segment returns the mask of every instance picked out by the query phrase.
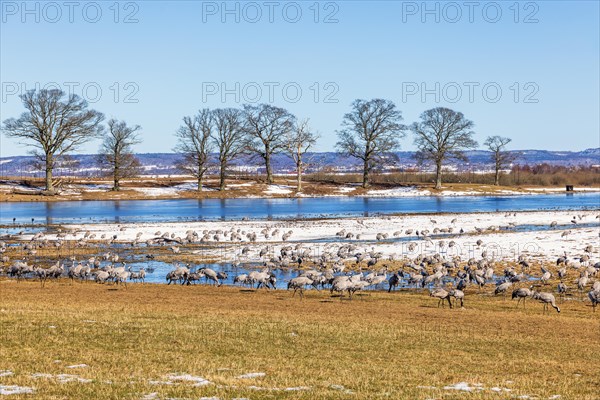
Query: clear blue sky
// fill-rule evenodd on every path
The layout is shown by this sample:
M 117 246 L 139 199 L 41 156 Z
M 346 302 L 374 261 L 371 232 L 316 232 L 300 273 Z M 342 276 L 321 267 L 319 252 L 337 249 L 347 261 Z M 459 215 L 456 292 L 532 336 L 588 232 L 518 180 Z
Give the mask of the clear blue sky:
M 354 99 L 379 97 L 394 100 L 408 124 L 416 120 L 422 111 L 439 105 L 459 110 L 475 122 L 478 141 L 482 142 L 488 134 L 513 137 L 512 149 L 578 150 L 600 146 L 599 103 L 600 82 L 599 1 L 549 1 L 527 2 L 476 2 L 472 9 L 462 3 L 428 2 L 424 10 L 422 2 L 369 1 L 305 2 L 255 2 L 228 2 L 225 11 L 222 2 L 180 1 L 154 1 L 120 2 L 118 16 L 113 1 L 95 3 L 83 1 L 70 9 L 59 0 L 59 9 L 45 3 L 29 2 L 25 11 L 22 1 L 1 1 L 0 73 L 2 92 L 0 119 L 19 116 L 23 109 L 15 92 L 54 82 L 81 95 L 86 84 L 85 98 L 94 102 L 91 106 L 107 115 L 143 126 L 144 142 L 136 148 L 141 152 L 166 152 L 174 147 L 173 135 L 183 117 L 202 107 L 240 106 L 248 101 L 270 102 L 288 109 L 300 118 L 310 117 L 312 126 L 322 134 L 317 150 L 332 150 L 343 114 Z M 28 149 L 2 136 L 0 156 L 24 154 Z M 96 152 L 98 141 L 85 145 L 81 152 Z M 414 149 L 409 135 L 403 142 L 403 149 Z M 222 102 L 222 85 L 230 90 Z M 296 88 L 303 90 L 296 102 Z

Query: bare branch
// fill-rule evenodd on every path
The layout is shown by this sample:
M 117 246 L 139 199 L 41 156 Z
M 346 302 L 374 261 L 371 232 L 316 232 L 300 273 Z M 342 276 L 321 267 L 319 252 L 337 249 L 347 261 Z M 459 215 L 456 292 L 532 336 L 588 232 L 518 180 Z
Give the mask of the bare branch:
M 464 150 L 477 147 L 477 143 L 472 137 L 475 133 L 471 130 L 474 125 L 473 122 L 465 118 L 463 114 L 444 107 L 439 107 L 423 112 L 420 117 L 422 122 L 416 122 L 411 125 L 411 129 L 415 136 L 414 142 L 418 149 L 416 157 L 420 161 L 430 161 L 434 163 L 436 167 L 436 188 L 439 189 L 442 183 L 441 178 L 442 166 L 444 161 L 450 159 L 467 160 Z
M 383 159 L 385 155 L 400 148 L 399 140 L 405 136 L 406 127 L 401 124 L 402 118 L 401 113 L 392 101 L 381 99 L 375 99 L 368 101 L 357 99 L 352 104 L 352 111 L 344 116 L 342 130 L 338 132 L 339 140 L 336 145 L 339 152 L 360 159 L 363 163 L 363 187 L 367 187 L 369 183 L 369 175 L 377 163 Z
M 283 146 L 287 154 L 294 162 L 296 168 L 297 178 L 297 191 L 301 193 L 302 187 L 302 174 L 306 166 L 306 161 L 304 157 L 311 147 L 315 145 L 318 138 L 318 135 L 312 131 L 309 125 L 309 120 L 305 119 L 295 123 L 294 127 L 286 135 L 283 142 Z
M 133 153 L 133 145 L 141 143 L 138 132 L 142 129 L 139 125 L 133 126 L 127 126 L 126 121 L 119 121 L 115 119 L 108 120 L 108 131 L 105 136 L 98 155 L 98 161 L 102 168 L 106 169 L 113 178 L 113 190 L 117 191 L 120 190 L 120 183 L 121 179 L 134 177 L 140 174 L 140 163 Z
M 87 102 L 74 94 L 67 96 L 62 90 L 31 90 L 20 96 L 26 111 L 17 119 L 11 118 L 4 121 L 3 131 L 7 137 L 23 139 L 25 144 L 32 146 L 42 155 L 46 171 L 46 190 L 50 192 L 54 190 L 52 182 L 52 174 L 56 159 L 75 150 L 82 144 L 99 136 L 102 132 L 103 128 L 101 124 L 104 118 L 103 114 L 89 109 Z
M 265 165 L 267 177 L 267 183 L 273 183 L 271 164 L 271 158 L 274 153 L 278 153 L 284 149 L 283 139 L 293 128 L 295 121 L 295 117 L 285 109 L 266 104 L 254 105 L 244 105 L 244 115 L 245 119 L 244 128 L 247 135 L 247 139 L 246 148 L 248 152 L 259 155 L 265 161 Z
M 245 133 L 243 127 L 243 115 L 241 110 L 229 108 L 217 109 L 213 111 L 215 126 L 215 131 L 213 135 L 213 139 L 218 149 L 218 158 L 220 170 L 220 190 L 224 190 L 228 167 L 231 160 L 242 153 L 245 148 Z
M 492 152 L 491 156 L 491 160 L 494 164 L 495 170 L 495 185 L 499 185 L 500 171 L 504 168 L 509 166 L 516 159 L 515 155 L 511 153 L 506 151 L 506 146 L 513 140 L 507 137 L 495 136 L 489 136 L 483 144 Z
M 204 108 L 192 117 L 183 117 L 183 124 L 176 133 L 178 141 L 174 151 L 181 153 L 183 158 L 178 165 L 179 169 L 195 177 L 198 182 L 198 191 L 202 191 L 203 179 L 205 174 L 209 167 L 209 155 L 211 151 L 211 144 L 210 140 L 214 126 L 214 118 L 212 113 L 208 108 Z

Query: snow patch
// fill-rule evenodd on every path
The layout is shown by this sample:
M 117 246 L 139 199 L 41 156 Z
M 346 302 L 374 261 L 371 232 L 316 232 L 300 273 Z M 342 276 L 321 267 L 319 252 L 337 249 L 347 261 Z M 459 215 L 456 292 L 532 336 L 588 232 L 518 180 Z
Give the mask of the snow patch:
M 426 190 L 420 190 L 415 187 L 396 187 L 398 188 L 387 189 L 369 190 L 366 194 L 367 196 L 376 197 L 404 197 L 425 196 L 430 194 L 430 191 Z
M 237 376 L 237 379 L 250 379 L 254 378 L 263 377 L 267 374 L 263 372 L 251 372 L 253 373 L 248 373 Z
M 466 382 L 460 382 L 453 385 L 445 386 L 442 388 L 445 390 L 452 390 L 465 391 L 470 392 L 476 390 L 483 390 L 482 384 L 473 384 L 473 386 L 470 386 L 470 384 Z
M 309 387 L 304 386 L 300 386 L 298 387 L 289 387 L 284 389 L 284 391 L 307 391 L 312 389 Z
M 25 394 L 29 394 L 33 393 L 35 389 L 31 387 L 18 386 L 14 385 L 0 385 L 0 395 L 4 395 Z
M 204 378 L 187 374 L 170 374 L 165 376 L 166 380 L 162 381 L 153 380 L 149 381 L 149 384 L 156 385 L 172 385 L 176 382 L 193 382 L 193 386 L 199 387 L 211 384 L 211 382 Z
M 56 379 L 60 383 L 78 382 L 79 383 L 91 383 L 92 379 L 82 378 L 77 375 L 65 374 L 60 374 L 54 375 L 46 373 L 35 373 L 30 376 L 35 379 L 43 378 L 48 379 Z
M 81 368 L 85 368 L 89 366 L 86 364 L 75 364 L 77 365 L 72 365 L 65 367 L 70 369 Z
M 331 386 L 330 384 L 330 388 L 336 390 L 341 391 L 347 394 L 355 394 L 353 393 L 355 392 L 350 389 L 345 388 L 343 385 L 336 384 L 332 384 Z
M 229 184 L 226 185 L 226 189 L 228 188 L 245 187 L 249 187 L 254 185 L 256 183 L 254 182 L 249 182 L 245 183 Z
M 272 195 L 273 194 L 288 194 L 292 193 L 291 187 L 290 186 L 282 185 L 269 185 L 267 189 L 263 192 L 266 194 Z

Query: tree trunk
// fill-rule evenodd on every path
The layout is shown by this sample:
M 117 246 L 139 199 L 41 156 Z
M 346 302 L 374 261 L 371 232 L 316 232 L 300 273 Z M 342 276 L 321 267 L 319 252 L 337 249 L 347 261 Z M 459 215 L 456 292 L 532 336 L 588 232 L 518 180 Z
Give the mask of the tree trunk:
M 368 160 L 365 159 L 363 167 L 363 182 L 362 186 L 363 188 L 367 188 L 370 184 L 369 179 L 369 169 Z
M 203 176 L 199 176 L 197 180 L 197 190 L 198 192 L 202 192 L 203 186 Z
M 441 162 L 437 162 L 436 165 L 436 182 L 435 189 L 441 189 L 442 185 L 442 164 Z
M 272 174 L 271 169 L 271 160 L 270 155 L 267 151 L 265 154 L 265 162 L 267 178 L 267 184 L 272 184 L 273 182 Z
M 119 180 L 120 182 L 119 175 L 119 165 L 117 164 L 116 163 L 114 168 L 113 175 L 113 191 L 119 191 L 120 189 Z
M 220 165 L 220 184 L 219 189 L 220 191 L 224 191 L 225 189 L 226 169 L 226 163 L 222 161 Z
M 499 167 L 496 167 L 495 172 L 495 186 L 499 186 L 499 177 L 500 171 Z
M 297 168 L 297 192 L 301 192 L 302 190 L 302 164 L 300 163 L 298 163 Z
M 52 184 L 53 170 L 53 160 L 52 155 L 48 154 L 46 154 L 45 178 L 46 182 L 46 191 L 51 192 L 55 191 L 54 190 L 53 183 Z

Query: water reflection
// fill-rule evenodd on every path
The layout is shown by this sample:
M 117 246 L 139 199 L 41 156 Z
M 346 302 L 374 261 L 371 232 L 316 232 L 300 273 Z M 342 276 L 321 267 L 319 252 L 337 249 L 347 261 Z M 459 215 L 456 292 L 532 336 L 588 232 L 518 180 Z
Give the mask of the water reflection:
M 369 207 L 369 198 L 365 197 L 363 199 L 363 211 L 364 209 L 363 215 L 364 217 L 368 217 L 369 215 L 369 211 L 368 213 Z
M 97 222 L 114 222 L 118 223 L 208 220 L 238 220 L 243 218 L 260 219 L 309 218 L 321 217 L 334 218 L 353 216 L 361 216 L 365 217 L 382 214 L 401 213 L 468 212 L 480 212 L 575 209 L 600 209 L 600 193 L 570 193 L 565 194 L 516 196 L 409 197 L 393 198 L 339 197 L 288 199 L 197 199 L 128 201 L 88 201 L 20 203 L 6 202 L 0 203 L 0 224 L 11 224 L 14 217 L 17 224 L 31 224 L 31 218 L 35 218 L 35 224 L 51 224 Z
M 443 198 L 441 197 L 436 197 L 436 202 L 437 212 L 442 212 L 444 208 L 443 207 Z
M 120 212 L 121 206 L 120 201 L 115 201 L 114 204 L 114 216 L 115 214 L 114 222 L 116 223 L 120 223 Z
M 46 202 L 45 205 L 45 210 L 46 216 L 45 221 L 46 219 L 46 224 L 51 225 L 49 224 L 54 224 L 53 217 L 52 219 L 54 204 L 53 202 Z

